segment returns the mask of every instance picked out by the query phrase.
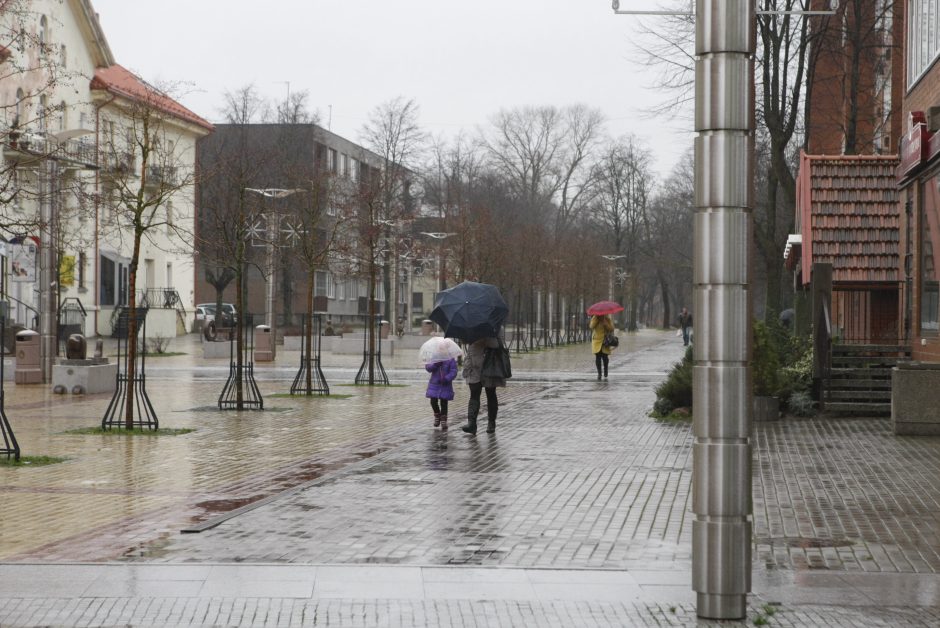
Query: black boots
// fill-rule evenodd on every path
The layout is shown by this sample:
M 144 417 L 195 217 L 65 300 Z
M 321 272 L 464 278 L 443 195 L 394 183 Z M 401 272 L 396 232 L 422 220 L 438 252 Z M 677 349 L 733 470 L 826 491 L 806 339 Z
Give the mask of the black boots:
M 488 412 L 487 433 L 491 434 L 495 433 L 496 427 L 496 421 L 498 406 L 488 407 Z
M 468 404 L 468 424 L 461 428 L 463 432 L 473 435 L 475 435 L 477 430 L 477 418 L 480 408 L 480 401 L 477 399 L 471 399 Z

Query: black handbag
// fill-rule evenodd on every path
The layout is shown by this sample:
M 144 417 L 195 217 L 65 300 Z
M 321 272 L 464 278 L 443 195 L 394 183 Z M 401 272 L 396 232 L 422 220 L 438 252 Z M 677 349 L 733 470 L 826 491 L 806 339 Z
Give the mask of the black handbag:
M 508 379 L 512 377 L 510 353 L 508 349 L 504 346 L 501 339 L 498 339 L 499 346 L 494 348 L 484 348 L 484 355 L 483 364 L 481 373 L 484 378 L 499 379 Z
M 605 334 L 602 345 L 603 347 L 614 348 L 619 347 L 619 339 L 615 333 L 611 332 Z

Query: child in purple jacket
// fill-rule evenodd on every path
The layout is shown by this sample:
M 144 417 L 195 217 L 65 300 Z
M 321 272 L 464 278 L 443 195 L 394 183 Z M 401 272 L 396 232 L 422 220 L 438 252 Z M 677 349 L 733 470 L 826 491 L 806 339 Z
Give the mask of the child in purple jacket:
M 454 399 L 454 391 L 452 383 L 457 374 L 457 363 L 455 359 L 427 364 L 425 369 L 431 374 L 426 393 L 426 397 L 430 398 L 430 402 L 434 415 L 434 428 L 439 426 L 443 430 L 447 430 L 447 423 L 448 401 Z

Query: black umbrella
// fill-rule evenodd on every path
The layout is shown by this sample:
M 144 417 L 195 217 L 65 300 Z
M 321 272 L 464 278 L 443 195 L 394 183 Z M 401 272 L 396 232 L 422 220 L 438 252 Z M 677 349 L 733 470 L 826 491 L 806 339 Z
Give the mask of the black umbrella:
M 508 316 L 509 308 L 496 286 L 474 282 L 466 281 L 439 293 L 435 300 L 435 306 L 429 318 L 442 327 L 446 337 L 457 338 L 466 342 L 473 342 L 481 338 L 497 336 L 500 327 Z

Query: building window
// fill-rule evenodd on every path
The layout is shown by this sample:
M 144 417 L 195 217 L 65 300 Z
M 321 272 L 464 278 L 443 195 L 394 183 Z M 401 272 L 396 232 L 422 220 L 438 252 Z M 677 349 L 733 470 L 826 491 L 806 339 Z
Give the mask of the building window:
M 174 210 L 172 201 L 166 201 L 166 232 L 168 235 L 172 233 L 174 225 L 175 216 L 174 215 Z
M 908 32 L 907 43 L 908 87 L 912 86 L 928 69 L 937 58 L 940 51 L 940 0 L 908 0 Z
M 62 131 L 66 130 L 68 122 L 67 117 L 67 106 L 65 101 L 61 101 L 59 105 L 59 130 Z
M 38 127 L 41 132 L 45 132 L 47 128 L 47 115 L 48 99 L 46 95 L 42 95 L 39 102 L 38 119 Z
M 336 174 L 337 164 L 337 151 L 333 149 L 327 149 L 327 169 L 329 173 Z
M 938 332 L 940 319 L 940 287 L 937 264 L 940 259 L 940 177 L 934 177 L 924 184 L 921 221 L 922 227 L 920 277 L 921 281 L 920 318 L 920 327 L 922 332 Z
M 324 271 L 315 271 L 314 276 L 314 297 L 327 297 L 327 273 Z
M 15 113 L 15 123 L 21 126 L 26 122 L 25 117 L 25 110 L 26 106 L 25 99 L 25 94 L 22 88 L 18 88 L 16 92 Z
M 67 69 L 67 48 L 63 43 L 60 48 L 60 63 L 61 69 Z
M 46 53 L 45 48 L 48 41 L 48 22 L 46 16 L 42 15 L 40 19 L 38 36 L 40 48 L 40 54 L 43 55 Z
M 336 296 L 334 297 L 338 300 L 346 300 L 346 289 L 347 281 L 344 279 L 335 282 Z
M 347 162 L 349 167 L 348 174 L 349 178 L 353 181 L 357 183 L 358 179 L 359 164 L 357 160 L 351 157 L 349 157 Z
M 86 255 L 84 251 L 80 251 L 78 255 L 77 273 L 78 289 L 85 289 L 85 277 Z
M 128 260 L 120 257 L 102 252 L 100 256 L 99 304 L 103 306 L 127 305 Z

